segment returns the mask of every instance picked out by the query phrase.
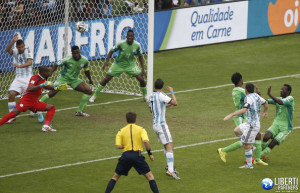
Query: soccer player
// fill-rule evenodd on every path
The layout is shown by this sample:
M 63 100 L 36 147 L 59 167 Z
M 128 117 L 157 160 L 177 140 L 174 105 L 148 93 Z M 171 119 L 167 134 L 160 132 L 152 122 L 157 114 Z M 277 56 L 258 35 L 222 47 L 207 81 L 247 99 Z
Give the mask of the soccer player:
M 56 130 L 54 129 L 49 125 L 55 113 L 55 107 L 52 105 L 42 102 L 38 101 L 38 99 L 42 93 L 43 89 L 45 88 L 51 90 L 62 90 L 67 88 L 67 85 L 53 86 L 52 82 L 46 81 L 51 75 L 50 69 L 49 68 L 45 66 L 41 66 L 40 68 L 39 66 L 39 74 L 37 74 L 31 77 L 27 88 L 26 91 L 19 100 L 15 108 L 8 114 L 3 117 L 0 121 L 0 126 L 2 125 L 8 120 L 17 116 L 19 113 L 24 112 L 28 110 L 35 111 L 47 111 L 46 119 L 42 129 L 43 132 L 55 132 Z
M 124 127 L 117 133 L 116 138 L 116 149 L 123 149 L 123 153 L 119 160 L 115 170 L 115 172 L 112 178 L 109 182 L 106 189 L 105 193 L 110 193 L 113 189 L 120 176 L 123 175 L 127 176 L 130 169 L 134 167 L 138 173 L 144 175 L 149 182 L 151 190 L 155 193 L 159 193 L 157 185 L 153 175 L 144 157 L 141 153 L 143 150 L 142 141 L 145 146 L 149 156 L 152 161 L 154 161 L 154 157 L 151 152 L 151 149 L 148 136 L 146 130 L 139 126 L 135 124 L 136 120 L 136 113 L 132 112 L 128 112 L 126 115 L 126 118 L 128 125 Z
M 235 86 L 232 91 L 232 95 L 234 104 L 237 111 L 243 108 L 244 104 L 244 100 L 246 96 L 245 89 L 241 87 L 243 86 L 243 80 L 242 75 L 238 72 L 237 72 L 233 74 L 231 78 L 232 82 Z M 226 164 L 226 153 L 233 151 L 242 147 L 244 145 L 243 144 L 240 140 L 226 147 L 218 149 L 218 152 L 222 161 Z M 261 135 L 259 131 L 256 137 L 254 145 L 255 147 L 255 164 L 260 165 L 269 165 L 260 159 L 261 151 L 262 147 L 261 146 Z M 236 127 L 245 122 L 246 122 L 246 115 L 244 114 L 240 114 L 242 115 L 234 116 L 233 119 Z M 260 94 L 259 89 L 255 86 L 256 92 L 259 96 Z
M 166 174 L 172 177 L 177 180 L 180 179 L 177 175 L 178 173 L 174 168 L 174 163 L 173 144 L 172 137 L 165 119 L 166 107 L 177 106 L 177 103 L 175 95 L 172 87 L 168 86 L 167 85 L 167 89 L 170 93 L 172 98 L 168 97 L 163 91 L 164 85 L 164 83 L 162 79 L 157 79 L 155 82 L 155 90 L 149 97 L 147 101 L 149 103 L 150 111 L 152 112 L 153 118 L 153 128 L 155 132 L 157 135 L 159 142 L 164 145 L 164 152 L 166 157 L 167 163 L 167 170 Z
M 23 93 L 26 89 L 28 85 L 30 79 L 33 74 L 32 71 L 33 58 L 31 53 L 28 47 L 25 47 L 24 41 L 20 39 L 19 38 L 17 33 L 13 35 L 13 40 L 8 45 L 6 48 L 7 52 L 14 57 L 13 66 L 16 67 L 15 79 L 13 81 L 8 91 L 9 94 L 8 107 L 10 113 L 16 106 L 15 97 L 18 95 Z M 17 119 L 15 117 L 7 121 L 7 123 L 11 123 L 13 121 Z M 16 48 L 12 50 L 12 46 L 16 43 Z
M 113 77 L 118 76 L 125 72 L 131 77 L 135 77 L 140 83 L 141 90 L 145 100 L 147 93 L 146 83 L 142 75 L 146 75 L 144 68 L 144 61 L 140 44 L 136 41 L 134 41 L 134 34 L 133 30 L 128 30 L 126 40 L 123 40 L 117 43 L 117 45 L 110 50 L 107 57 L 103 67 L 103 71 L 108 65 L 108 63 L 111 57 L 114 52 L 119 51 L 119 53 L 115 61 L 112 65 L 107 73 L 106 77 L 101 81 L 98 87 L 95 92 L 89 100 L 90 102 L 94 102 L 96 98 L 99 93 Z M 142 70 L 137 66 L 134 60 L 134 56 L 136 53 L 139 57 L 139 60 Z
M 224 118 L 224 122 L 225 121 L 231 118 L 231 117 L 246 113 L 246 122 L 241 124 L 237 127 L 234 130 L 235 134 L 239 137 L 241 138 L 241 142 L 242 142 L 245 150 L 245 154 L 247 162 L 245 165 L 240 167 L 241 168 L 251 169 L 253 168 L 252 159 L 252 145 L 254 144 L 256 135 L 260 130 L 260 108 L 262 104 L 264 106 L 264 110 L 263 117 L 266 118 L 267 116 L 268 104 L 266 100 L 261 97 L 256 93 L 254 93 L 254 88 L 255 88 L 254 84 L 250 83 L 246 83 L 245 90 L 247 97 L 246 95 L 245 102 L 243 108 L 238 111 L 235 112 L 228 115 Z
M 56 81 L 55 84 L 63 84 L 65 83 L 75 90 L 84 93 L 82 97 L 80 102 L 79 107 L 75 113 L 76 116 L 88 117 L 90 115 L 88 114 L 83 112 L 83 111 L 87 104 L 91 94 L 92 94 L 92 90 L 90 88 L 87 83 L 86 83 L 82 80 L 78 78 L 80 71 L 83 68 L 86 76 L 89 80 L 89 84 L 94 84 L 91 78 L 90 73 L 88 66 L 89 62 L 86 57 L 82 56 L 79 47 L 75 45 L 71 48 L 72 54 L 72 56 L 69 56 L 65 58 L 60 62 L 56 64 L 52 67 L 52 73 L 56 70 L 58 66 L 64 66 L 64 68 L 61 72 L 59 77 Z M 39 100 L 43 102 L 48 102 L 48 100 L 56 95 L 59 91 L 60 90 L 53 90 L 46 94 Z M 43 122 L 43 116 L 41 112 L 38 112 L 39 118 L 39 122 Z
M 294 110 L 294 97 L 290 96 L 292 89 L 291 85 L 285 84 L 284 84 L 281 89 L 279 98 L 276 97 L 271 94 L 271 85 L 268 89 L 268 94 L 271 99 L 268 99 L 268 102 L 276 106 L 276 115 L 273 122 L 271 126 L 266 132 L 263 139 L 263 143 L 262 146 L 263 150 L 261 156 L 262 157 L 266 155 L 271 152 L 271 151 L 276 145 L 280 145 L 291 132 L 292 130 L 292 122 Z M 270 143 L 268 145 L 268 140 L 272 139 Z

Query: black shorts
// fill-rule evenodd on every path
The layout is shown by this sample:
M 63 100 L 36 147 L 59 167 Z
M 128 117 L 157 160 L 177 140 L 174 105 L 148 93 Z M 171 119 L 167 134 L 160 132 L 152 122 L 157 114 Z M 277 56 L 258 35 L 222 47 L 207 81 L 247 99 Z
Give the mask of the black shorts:
M 121 157 L 120 157 L 117 165 L 115 171 L 118 175 L 123 175 L 127 176 L 129 171 L 132 168 L 130 167 L 134 167 L 135 169 L 140 175 L 143 174 L 143 175 L 151 171 L 150 170 L 150 169 L 146 161 L 145 162 L 145 157 L 142 155 L 138 156 L 139 154 L 138 152 L 132 151 L 126 151 L 128 152 L 124 152 Z

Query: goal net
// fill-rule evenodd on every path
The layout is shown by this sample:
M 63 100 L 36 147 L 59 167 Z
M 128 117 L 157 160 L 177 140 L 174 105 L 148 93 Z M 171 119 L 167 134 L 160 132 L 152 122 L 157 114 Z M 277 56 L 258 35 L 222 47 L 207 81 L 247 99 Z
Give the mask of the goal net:
M 45 65 L 51 66 L 56 62 L 67 56 L 71 55 L 71 46 L 76 45 L 80 47 L 81 53 L 90 61 L 89 68 L 95 85 L 91 86 L 94 90 L 98 86 L 100 81 L 105 77 L 108 68 L 103 71 L 102 67 L 110 49 L 121 39 L 126 39 L 126 34 L 128 29 L 133 29 L 135 34 L 135 40 L 140 43 L 145 63 L 145 71 L 149 70 L 149 61 L 153 64 L 153 49 L 150 44 L 151 53 L 148 54 L 149 44 L 148 39 L 148 35 L 152 35 L 153 42 L 153 32 L 148 33 L 148 21 L 148 10 L 152 10 L 153 17 L 153 7 L 148 8 L 148 2 L 140 1 L 137 3 L 133 0 L 95 0 L 91 1 L 83 0 L 76 1 L 66 0 L 57 0 L 29 1 L 17 0 L 15 1 L 4 1 L 0 6 L 0 37 L 1 41 L 0 50 L 0 98 L 7 98 L 10 85 L 15 77 L 15 67 L 12 65 L 13 61 L 13 56 L 9 55 L 5 50 L 6 46 L 11 42 L 15 33 L 18 33 L 20 38 L 25 42 L 25 46 L 29 48 L 34 58 L 33 62 L 34 74 L 37 73 L 37 67 Z M 127 74 L 123 73 L 120 77 L 113 78 L 106 86 L 103 92 L 108 92 L 137 95 L 141 95 L 139 83 L 135 78 L 130 78 Z M 76 31 L 76 23 L 83 20 L 88 26 L 87 31 L 82 33 Z M 148 74 L 149 87 L 148 91 L 152 89 L 152 65 Z M 62 69 L 59 67 L 49 80 L 55 81 Z M 82 71 L 79 78 L 89 82 Z M 114 61 L 115 53 L 110 61 L 111 65 Z M 136 64 L 140 66 L 138 59 L 136 56 Z

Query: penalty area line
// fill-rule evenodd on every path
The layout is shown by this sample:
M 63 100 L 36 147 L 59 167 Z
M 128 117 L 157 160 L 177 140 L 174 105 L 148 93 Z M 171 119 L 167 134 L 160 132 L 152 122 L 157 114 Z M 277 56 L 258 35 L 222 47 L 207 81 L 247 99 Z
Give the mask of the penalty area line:
M 0 176 L 0 178 L 4 178 L 14 176 L 26 174 L 33 173 L 50 170 L 55 169 L 68 167 L 80 165 L 97 162 L 109 160 L 116 159 L 120 157 L 120 154 L 119 156 L 115 156 L 106 158 L 102 158 L 88 161 L 80 162 L 75 163 L 56 166 L 45 168 L 38 169 L 27 171 L 9 174 L 3 175 Z M 236 139 L 238 139 L 238 137 L 231 137 L 233 138 L 228 138 L 216 140 L 209 141 L 196 143 L 192 144 L 174 147 L 174 149 L 180 149 L 184 148 L 197 146 L 214 143 L 226 141 Z M 164 149 L 160 149 L 158 150 L 154 150 L 151 152 L 160 152 L 164 151 Z M 300 128 L 300 126 L 296 127 L 294 127 L 293 130 L 298 129 Z M 143 152 L 144 155 L 147 152 Z
M 191 92 L 205 90 L 220 88 L 224 87 L 233 86 L 233 84 L 225 84 L 223 85 L 213 86 L 209 87 L 193 89 L 188 90 L 178 91 L 175 92 L 176 94 L 179 93 Z M 132 101 L 141 99 L 141 97 L 136 97 L 134 98 L 126 99 L 122 100 L 112 101 L 100 103 L 92 104 L 87 105 L 86 107 L 90 107 L 95 106 L 112 104 L 116 103 Z M 269 78 L 256 80 L 248 81 L 246 82 L 261 82 L 265 81 L 281 79 L 286 78 L 300 77 L 300 74 L 292 74 L 294 75 L 290 75 L 275 77 Z M 70 108 L 56 109 L 56 113 L 57 112 L 68 110 L 76 109 L 79 107 L 68 107 Z M 28 116 L 28 114 L 21 114 L 23 115 L 19 115 L 16 117 L 21 117 Z M 47 112 L 42 112 L 45 113 Z

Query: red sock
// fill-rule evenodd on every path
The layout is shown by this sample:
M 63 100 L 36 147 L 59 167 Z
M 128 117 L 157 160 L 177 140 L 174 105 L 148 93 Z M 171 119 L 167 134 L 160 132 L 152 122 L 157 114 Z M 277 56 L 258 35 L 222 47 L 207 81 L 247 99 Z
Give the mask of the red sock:
M 56 108 L 53 106 L 47 111 L 45 122 L 46 123 L 50 123 L 52 120 L 55 113 Z
M 7 122 L 9 119 L 16 117 L 16 112 L 15 114 L 12 110 L 11 112 L 2 117 L 2 119 L 0 121 L 0 126 Z

